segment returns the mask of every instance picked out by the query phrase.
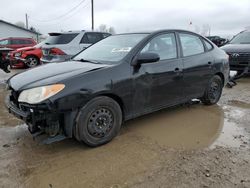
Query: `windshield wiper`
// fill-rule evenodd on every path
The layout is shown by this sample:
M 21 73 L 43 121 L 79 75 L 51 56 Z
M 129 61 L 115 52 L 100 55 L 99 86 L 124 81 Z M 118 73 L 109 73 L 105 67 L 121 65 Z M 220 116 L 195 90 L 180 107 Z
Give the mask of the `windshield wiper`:
M 101 63 L 96 61 L 83 59 L 73 59 L 74 61 L 87 62 L 95 64 L 103 64 Z

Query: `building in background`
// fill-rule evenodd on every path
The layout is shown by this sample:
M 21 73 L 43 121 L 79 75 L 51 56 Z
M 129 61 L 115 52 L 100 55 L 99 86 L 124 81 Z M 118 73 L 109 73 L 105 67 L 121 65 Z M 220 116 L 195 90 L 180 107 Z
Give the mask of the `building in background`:
M 2 20 L 0 20 L 0 40 L 1 38 L 16 37 L 33 38 L 34 40 L 38 42 L 40 41 L 39 38 L 41 35 L 41 34 L 35 31 L 30 30 L 16 25 Z

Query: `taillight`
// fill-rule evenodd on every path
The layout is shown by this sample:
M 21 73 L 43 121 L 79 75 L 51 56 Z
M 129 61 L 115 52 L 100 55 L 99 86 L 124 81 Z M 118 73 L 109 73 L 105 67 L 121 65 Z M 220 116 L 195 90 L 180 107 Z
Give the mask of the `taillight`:
M 50 54 L 53 55 L 66 55 L 63 51 L 57 48 L 53 48 L 51 49 L 50 50 Z

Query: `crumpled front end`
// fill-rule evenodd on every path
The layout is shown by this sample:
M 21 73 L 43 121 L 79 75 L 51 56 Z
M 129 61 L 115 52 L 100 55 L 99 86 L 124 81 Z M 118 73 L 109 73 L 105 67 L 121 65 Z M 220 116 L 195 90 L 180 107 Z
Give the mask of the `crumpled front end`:
M 73 123 L 72 112 L 61 112 L 55 109 L 54 105 L 48 100 L 40 104 L 34 105 L 22 103 L 18 103 L 18 98 L 20 94 L 19 92 L 12 89 L 11 88 L 9 93 L 6 97 L 5 103 L 7 108 L 9 112 L 18 118 L 22 120 L 28 125 L 28 129 L 32 135 L 36 138 L 43 135 L 42 143 L 49 144 L 53 142 L 62 140 L 69 137 L 73 137 L 72 132 Z

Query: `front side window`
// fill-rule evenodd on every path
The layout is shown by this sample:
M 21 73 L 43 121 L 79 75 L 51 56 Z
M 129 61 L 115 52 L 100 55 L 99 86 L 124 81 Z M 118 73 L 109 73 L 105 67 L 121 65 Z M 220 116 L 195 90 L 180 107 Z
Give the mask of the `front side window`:
M 76 56 L 75 55 L 74 60 L 82 60 L 80 59 L 89 60 L 93 60 L 101 62 L 106 62 L 111 64 L 116 63 L 124 58 L 141 40 L 149 34 L 124 34 L 122 35 L 115 35 L 108 37 L 93 45 L 86 49 Z
M 16 45 L 24 44 L 23 43 L 23 41 L 18 39 L 12 39 L 11 42 L 11 44 Z
M 160 60 L 165 60 L 170 59 L 177 58 L 177 50 L 176 43 L 175 34 L 171 33 L 167 34 L 163 34 L 158 36 L 154 38 L 145 46 L 141 52 L 142 53 L 146 53 L 148 52 L 152 53 L 156 53 L 160 56 Z
M 9 44 L 9 40 L 1 40 L 0 43 L 0 45 L 8 45 Z
M 183 53 L 184 58 L 185 57 L 193 55 L 200 54 L 204 52 L 204 46 L 202 42 L 199 37 L 191 34 L 187 34 L 181 33 L 179 35 L 180 37 L 181 45 Z

